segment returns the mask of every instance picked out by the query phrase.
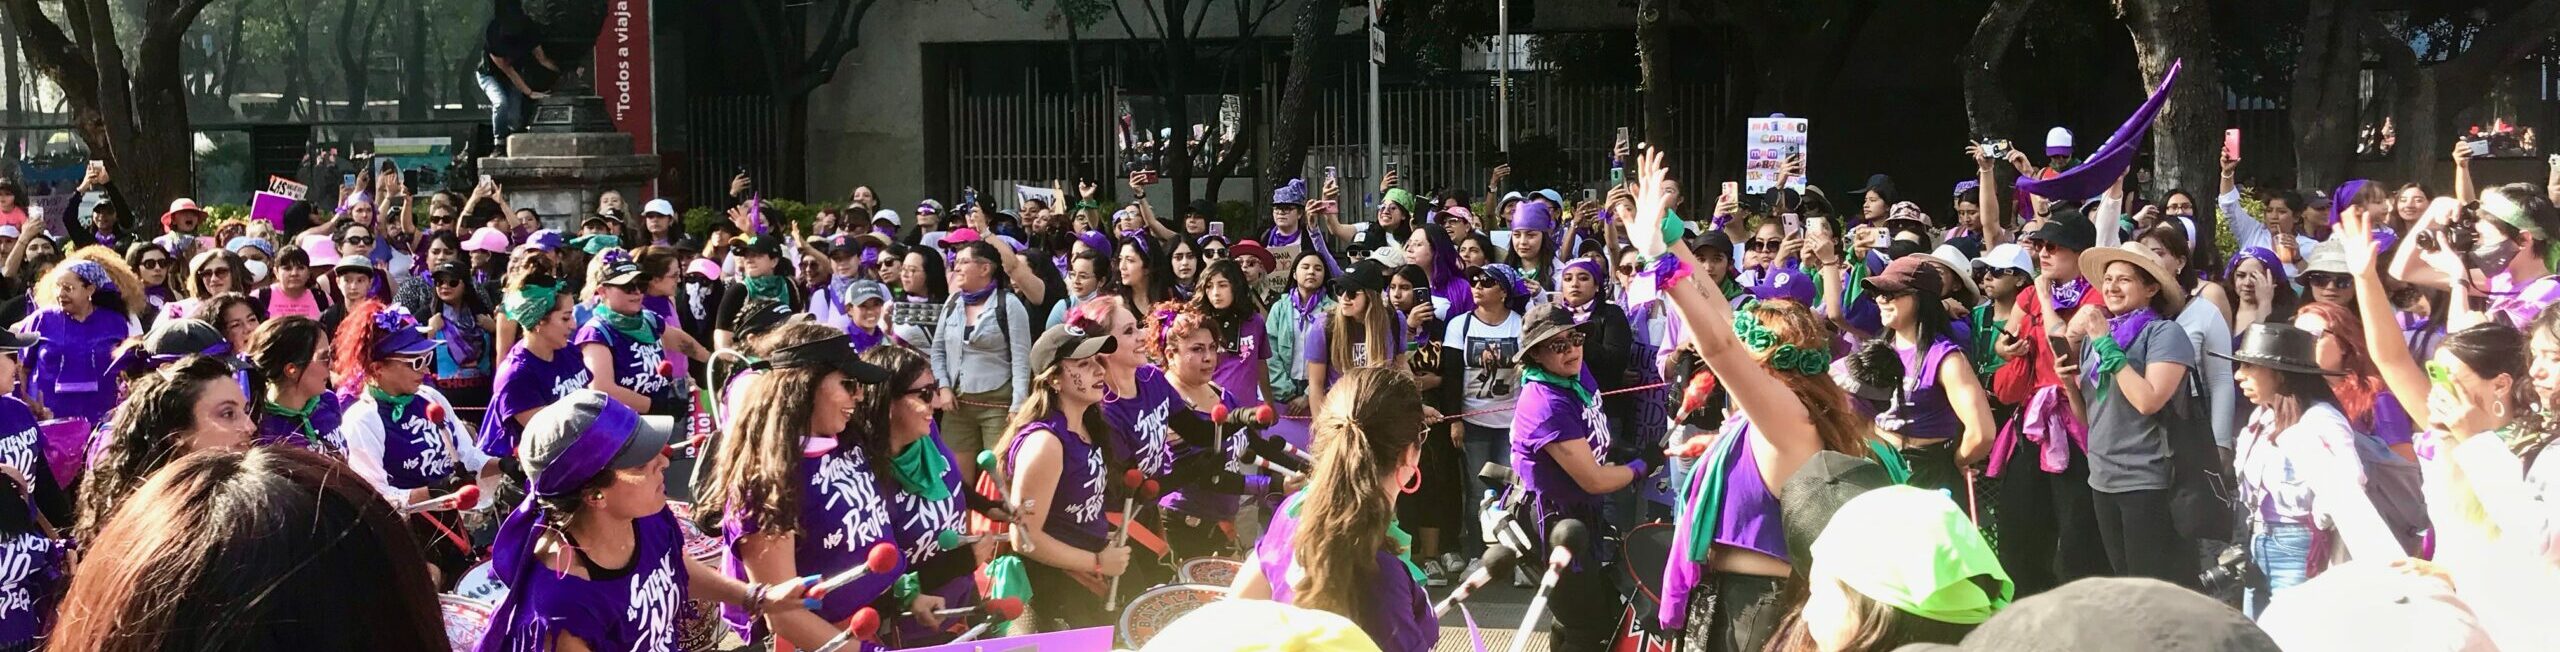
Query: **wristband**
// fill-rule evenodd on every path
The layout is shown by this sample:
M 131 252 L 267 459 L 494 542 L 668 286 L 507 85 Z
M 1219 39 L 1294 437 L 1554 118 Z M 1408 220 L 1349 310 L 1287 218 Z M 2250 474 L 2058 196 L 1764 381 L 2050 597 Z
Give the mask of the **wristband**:
M 763 611 L 765 600 L 765 585 L 757 582 L 750 582 L 747 586 L 743 607 L 750 613 L 759 613 Z
M 1666 252 L 1656 258 L 1650 268 L 1638 276 L 1650 276 L 1654 281 L 1657 291 L 1666 290 L 1687 279 L 1694 271 L 1691 267 L 1678 259 L 1676 255 Z

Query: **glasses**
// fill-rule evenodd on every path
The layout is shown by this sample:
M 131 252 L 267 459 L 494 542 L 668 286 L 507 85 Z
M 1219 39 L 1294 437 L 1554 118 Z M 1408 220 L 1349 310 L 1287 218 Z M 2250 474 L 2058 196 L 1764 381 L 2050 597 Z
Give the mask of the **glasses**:
M 142 260 L 139 264 L 139 267 L 145 269 L 164 269 L 168 267 L 170 263 L 170 259 L 164 258 L 150 258 Z
M 2300 278 L 2306 287 L 2334 289 L 2346 289 L 2352 286 L 2352 278 L 2347 276 L 2328 273 L 2304 273 Z
M 1992 268 L 1983 273 L 1985 277 L 1994 279 L 2012 277 L 2024 277 L 2028 275 L 2026 271 L 2021 269 L 2003 268 Z
M 1622 264 L 1615 267 L 1618 275 L 1635 275 L 1638 266 L 1629 264 Z
M 1228 256 L 1228 248 L 1222 247 L 1212 247 L 1203 249 L 1204 257 L 1215 259 L 1222 259 Z
M 1761 239 L 1755 238 L 1746 243 L 1747 250 L 1751 251 L 1773 253 L 1780 251 L 1783 245 L 1783 241 L 1778 239 Z
M 451 287 L 458 288 L 464 286 L 465 282 L 461 279 L 451 278 L 437 278 L 433 283 L 438 287 Z
M 395 357 L 384 360 L 385 363 L 398 366 L 404 366 L 415 371 L 423 372 L 427 370 L 432 361 L 424 356 L 414 357 Z
M 1583 346 L 1586 341 L 1586 336 L 1579 332 L 1570 332 L 1552 338 L 1540 344 L 1540 348 L 1550 352 L 1560 352 Z
M 1476 288 L 1500 288 L 1504 286 L 1500 281 L 1490 278 L 1478 278 L 1470 281 L 1470 286 Z
M 342 245 L 365 246 L 369 246 L 375 243 L 375 238 L 368 236 L 357 236 L 345 238 L 341 243 Z
M 910 388 L 903 392 L 901 396 L 918 396 L 923 398 L 928 402 L 932 401 L 942 388 L 941 384 L 934 382 Z

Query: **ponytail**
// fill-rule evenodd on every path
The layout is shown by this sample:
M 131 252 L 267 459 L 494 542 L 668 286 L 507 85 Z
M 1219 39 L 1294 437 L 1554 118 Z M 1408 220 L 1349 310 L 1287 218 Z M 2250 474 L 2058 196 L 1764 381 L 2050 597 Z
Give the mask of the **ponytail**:
M 1313 436 L 1317 463 L 1299 503 L 1297 533 L 1292 544 L 1296 563 L 1306 571 L 1301 579 L 1273 578 L 1292 583 L 1295 605 L 1360 619 L 1376 597 L 1369 588 L 1381 570 L 1375 560 L 1378 552 L 1396 552 L 1387 531 L 1394 518 L 1393 499 L 1384 485 L 1420 442 L 1424 426 L 1419 411 L 1410 408 L 1422 401 L 1415 379 L 1398 369 L 1374 367 L 1348 371 L 1337 383 L 1316 416 Z

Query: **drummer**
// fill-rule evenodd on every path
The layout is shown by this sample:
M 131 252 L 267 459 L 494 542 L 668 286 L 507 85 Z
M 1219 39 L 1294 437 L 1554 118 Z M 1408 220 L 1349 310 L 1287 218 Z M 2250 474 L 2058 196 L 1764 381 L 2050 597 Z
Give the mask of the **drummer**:
M 1440 630 L 1420 582 L 1423 572 L 1409 560 L 1410 539 L 1393 522 L 1397 497 L 1420 482 L 1420 444 L 1425 427 L 1420 391 L 1411 376 L 1399 368 L 1371 367 L 1343 375 L 1316 414 L 1313 429 L 1316 462 L 1308 488 L 1282 502 L 1232 587 L 1239 598 L 1276 600 L 1344 616 L 1358 623 L 1383 652 L 1423 652 L 1435 647 Z
M 1234 555 L 1237 543 L 1228 530 L 1242 503 L 1239 493 L 1262 494 L 1223 480 L 1234 477 L 1225 471 L 1226 462 L 1243 446 L 1240 437 L 1218 442 L 1214 431 L 1175 436 L 1167 441 L 1180 481 L 1168 481 L 1162 501 L 1164 530 L 1176 559 Z M 1153 354 L 1167 364 L 1167 390 L 1181 398 L 1181 417 L 1204 424 L 1218 406 L 1237 411 L 1250 405 L 1249 398 L 1227 390 L 1216 378 L 1224 359 L 1218 328 L 1210 315 L 1187 308 L 1163 311 L 1149 321 L 1148 344 Z M 1266 490 L 1267 485 L 1256 484 L 1250 488 Z
M 790 581 L 774 585 L 742 583 L 682 554 L 684 536 L 666 501 L 664 472 L 670 462 L 662 453 L 673 432 L 671 418 L 642 416 L 603 393 L 583 388 L 538 411 L 525 425 L 518 456 L 528 477 L 528 495 L 501 524 L 491 549 L 493 570 L 510 591 L 500 601 L 490 628 L 476 648 L 482 652 L 608 650 L 677 651 L 677 621 L 690 594 L 740 606 L 750 613 L 797 611 L 810 581 Z
M 1102 608 L 1109 580 L 1129 570 L 1131 550 L 1112 543 L 1105 515 L 1106 485 L 1116 477 L 1120 441 L 1100 412 L 1108 372 L 1100 356 L 1116 351 L 1116 342 L 1103 325 L 1081 311 L 1041 334 L 1031 350 L 1033 385 L 996 450 L 1003 451 L 1000 473 L 1011 480 L 1009 494 L 1019 507 L 1011 538 L 1028 563 L 1024 564 L 1033 595 L 1030 610 L 1043 631 L 1062 622 L 1067 629 L 1111 625 L 1113 614 Z
M 316 320 L 300 316 L 283 316 L 265 322 L 250 334 L 247 355 L 262 386 L 257 413 L 257 444 L 279 444 L 309 449 L 330 456 L 343 456 L 344 443 L 336 439 L 344 413 L 343 400 L 329 388 L 331 351 L 330 336 Z
M 480 425 L 483 452 L 495 458 L 513 457 L 516 436 L 541 407 L 590 384 L 589 371 L 581 358 L 567 347 L 578 328 L 571 318 L 573 301 L 562 301 L 560 283 L 547 273 L 523 269 L 509 276 L 503 310 L 506 319 L 518 325 L 522 333 L 498 364 L 489 404 Z
M 1161 366 L 1147 361 L 1154 351 L 1147 346 L 1170 313 L 1148 315 L 1143 328 L 1137 314 L 1121 297 L 1106 295 L 1079 304 L 1074 315 L 1100 324 L 1113 343 L 1109 351 L 1098 356 L 1105 369 L 1105 393 L 1101 405 L 1102 416 L 1118 436 L 1117 449 L 1126 454 L 1112 461 L 1112 466 L 1131 466 L 1163 484 L 1171 484 L 1177 450 L 1208 450 L 1171 433 L 1172 411 L 1190 409 Z M 1216 521 L 1166 515 L 1158 505 L 1140 505 L 1140 513 L 1130 521 L 1147 524 L 1165 536 L 1172 550 L 1154 550 L 1143 557 L 1129 580 L 1150 584 L 1169 577 L 1163 554 L 1172 552 L 1174 561 L 1189 556 L 1218 554 L 1233 547 L 1231 539 L 1220 532 Z M 1178 304 L 1167 303 L 1165 310 L 1178 311 Z M 1163 503 L 1175 502 L 1169 492 Z M 1222 511 L 1231 517 L 1232 506 Z
M 856 400 L 853 425 L 846 437 L 876 459 L 889 459 L 885 475 L 895 482 L 888 488 L 897 544 L 910 570 L 892 591 L 910 616 L 898 620 L 888 639 L 896 647 L 917 647 L 942 643 L 953 637 L 935 610 L 970 607 L 978 602 L 974 571 L 992 551 L 992 538 L 969 547 L 955 547 L 945 538 L 965 535 L 968 513 L 961 474 L 948 449 L 934 433 L 934 414 L 948 406 L 939 393 L 940 385 L 923 353 L 902 344 L 886 343 L 863 352 L 862 361 L 886 370 L 888 378 L 878 391 L 863 392 Z
M 895 525 L 884 497 L 892 481 L 877 472 L 889 467 L 884 452 L 862 446 L 863 434 L 848 430 L 860 396 L 879 390 L 887 371 L 857 358 L 844 331 L 812 322 L 791 322 L 757 338 L 755 346 L 767 352 L 758 364 L 763 370 L 743 389 L 745 407 L 708 457 L 712 470 L 697 489 L 696 518 L 705 525 L 717 523 L 728 552 L 723 571 L 731 577 L 776 585 L 804 575 L 832 575 L 863 565 L 872 546 L 891 540 Z M 889 590 L 906 565 L 902 556 L 897 571 L 871 575 L 826 594 L 816 610 L 755 613 L 729 606 L 722 613 L 733 629 L 753 641 L 769 640 L 778 652 L 817 648 L 846 629 L 855 612 Z
M 366 300 L 347 316 L 334 343 L 337 373 L 356 398 L 346 408 L 338 432 L 349 466 L 398 509 L 429 501 L 494 475 L 496 470 L 440 392 L 424 381 L 438 343 L 422 333 L 418 322 L 403 308 Z M 409 521 L 423 549 L 441 571 L 440 587 L 468 568 L 467 541 L 459 540 L 458 510 L 478 509 L 479 505 L 459 505 L 421 512 Z M 481 487 L 486 503 L 495 485 Z
M 1523 383 L 1513 422 L 1510 461 L 1524 483 L 1535 518 L 1532 530 L 1539 541 L 1546 541 L 1549 531 L 1565 520 L 1579 520 L 1591 533 L 1583 548 L 1575 551 L 1572 572 L 1562 574 L 1555 590 L 1553 639 L 1558 650 L 1605 650 L 1623 605 L 1604 572 L 1592 572 L 1614 564 L 1610 554 L 1615 531 L 1603 514 L 1603 497 L 1623 489 L 1664 463 L 1662 451 L 1648 447 L 1641 458 L 1612 466 L 1598 456 L 1609 449 L 1607 426 L 1594 388 L 1584 380 L 1583 345 L 1597 321 L 1577 322 L 1568 308 L 1548 303 L 1530 310 L 1514 362 L 1522 369 Z

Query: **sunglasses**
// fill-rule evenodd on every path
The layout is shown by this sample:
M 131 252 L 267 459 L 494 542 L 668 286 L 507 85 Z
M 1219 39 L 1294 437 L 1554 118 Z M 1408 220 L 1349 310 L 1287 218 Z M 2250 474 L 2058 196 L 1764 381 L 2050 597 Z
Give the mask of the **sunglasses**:
M 2337 289 L 2346 289 L 2352 286 L 2352 278 L 2347 276 L 2327 273 L 2310 273 L 2302 275 L 2300 279 L 2306 287 Z
M 423 355 L 413 357 L 397 357 L 384 359 L 384 363 L 401 366 L 405 366 L 415 371 L 424 372 L 430 367 L 431 360 Z
M 1229 249 L 1221 246 L 1203 249 L 1203 256 L 1210 258 L 1223 258 L 1227 257 Z
M 434 284 L 438 287 L 461 287 L 466 284 L 462 279 L 450 278 L 436 278 Z
M 1502 288 L 1503 284 L 1499 280 L 1490 278 L 1478 278 L 1470 281 L 1470 286 L 1476 288 Z
M 1746 242 L 1746 247 L 1748 251 L 1775 253 L 1782 249 L 1783 241 L 1778 239 L 1755 239 Z
M 340 243 L 346 245 L 369 246 L 376 242 L 375 238 L 368 236 L 362 236 L 360 237 L 347 237 Z
M 1992 268 L 1983 273 L 1983 277 L 1989 278 L 2025 277 L 2029 274 L 2024 270 L 2007 268 Z
M 139 267 L 145 269 L 166 269 L 170 264 L 170 259 L 164 258 L 151 258 L 140 261 Z
M 1540 344 L 1541 348 L 1551 352 L 1558 352 L 1580 347 L 1586 343 L 1586 335 L 1579 332 L 1568 332 L 1568 333 L 1556 336 Z
M 943 387 L 940 383 L 936 382 L 910 388 L 903 392 L 902 396 L 918 396 L 929 402 L 933 400 Z

